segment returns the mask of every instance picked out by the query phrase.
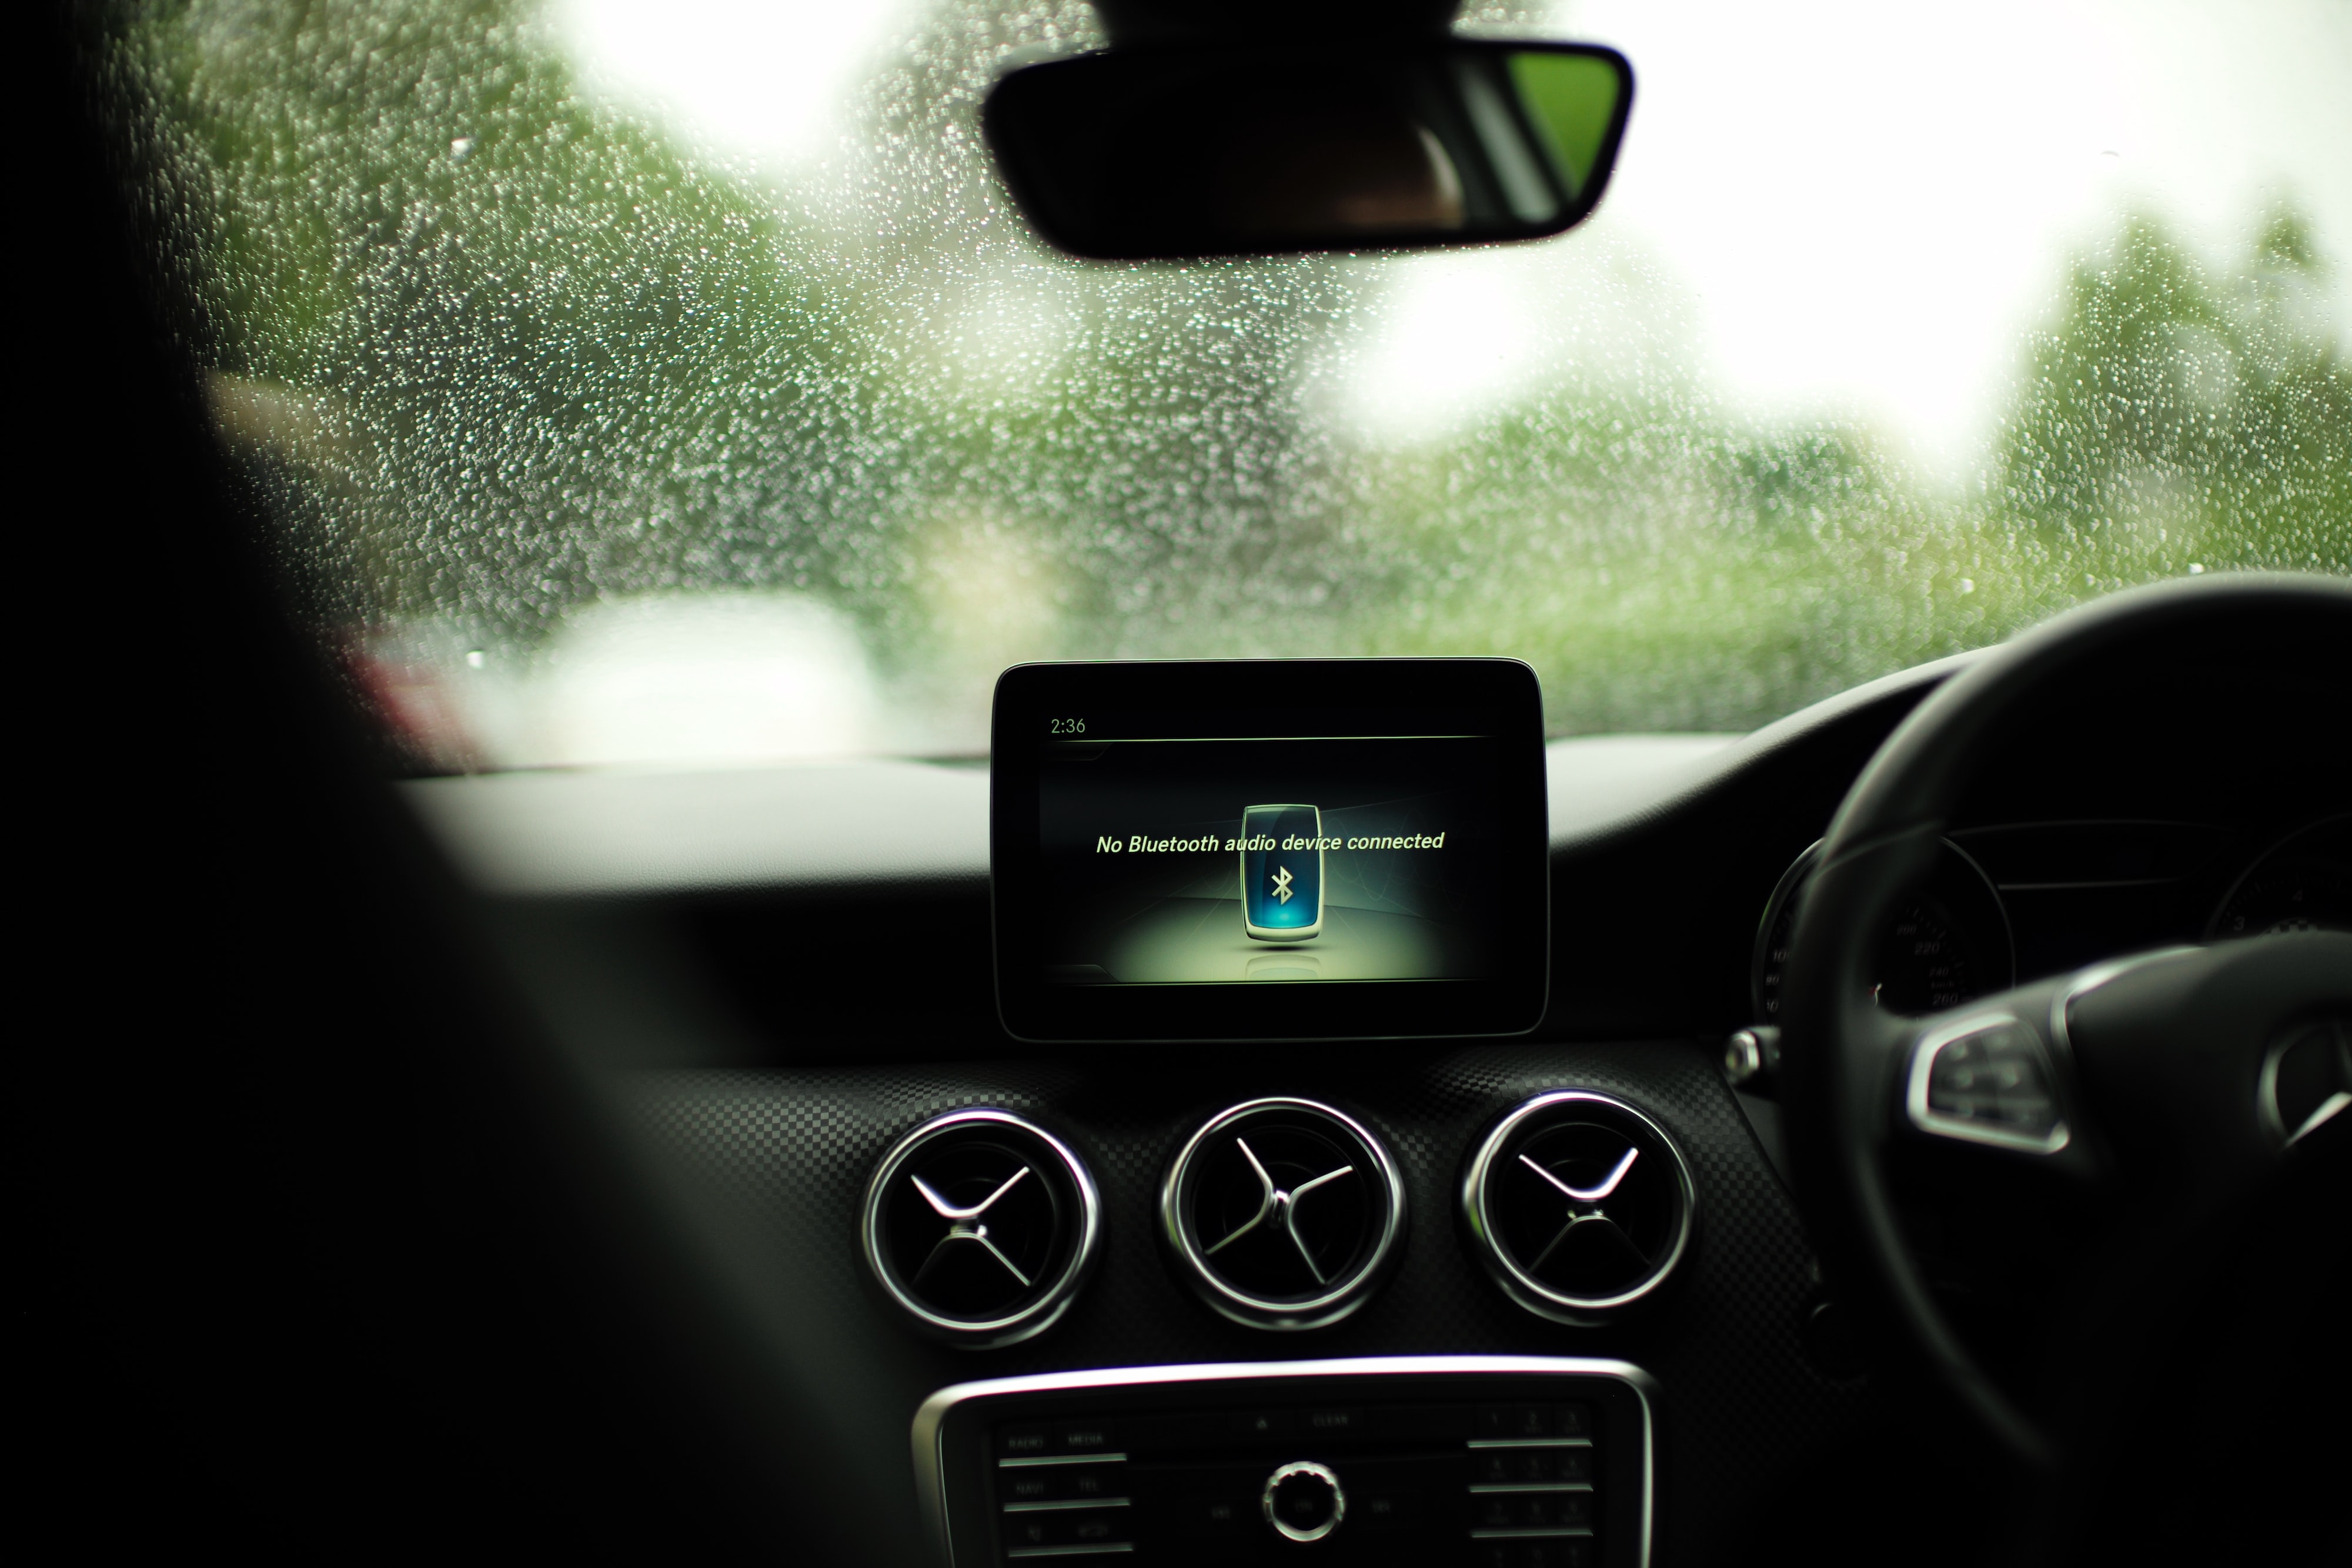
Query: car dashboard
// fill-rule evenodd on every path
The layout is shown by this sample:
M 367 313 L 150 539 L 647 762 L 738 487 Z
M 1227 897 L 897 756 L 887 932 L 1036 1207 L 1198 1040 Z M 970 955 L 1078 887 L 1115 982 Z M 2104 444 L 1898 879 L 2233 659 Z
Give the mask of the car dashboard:
M 485 901 L 491 932 L 538 1002 L 593 1064 L 687 1246 L 818 1418 L 794 1436 L 794 1457 L 867 1560 L 985 1562 L 1103 1554 L 1179 1561 L 1212 1549 L 1245 1562 L 1328 1531 L 1329 1560 L 1588 1563 L 1714 1560 L 1780 1526 L 1806 1466 L 1870 1432 L 1885 1396 L 1840 1322 L 1793 1199 L 1769 1076 L 1726 1071 L 1726 1038 L 1769 1023 L 1810 852 L 1881 742 L 1968 654 L 1858 686 L 1749 736 L 1588 737 L 1549 745 L 1551 991 L 1542 1024 L 1517 1039 L 1036 1047 L 1004 1033 L 991 992 L 987 767 L 978 762 L 848 762 L 697 773 L 531 773 L 413 781 L 405 798 Z M 2343 775 L 2306 762 L 2326 719 L 2305 685 L 2248 692 L 2219 664 L 2205 687 L 2170 683 L 2035 721 L 2004 740 L 1945 830 L 1948 867 L 1885 935 L 1885 1006 L 1920 1012 L 2123 953 L 2347 914 Z M 1003 1113 L 1073 1154 L 1101 1238 L 1043 1330 L 979 1345 L 926 1333 L 875 1255 L 877 1172 L 923 1129 L 978 1110 Z M 1352 1310 L 1325 1322 L 1257 1320 L 1203 1297 L 1165 1212 L 1190 1139 L 1216 1119 L 1276 1102 L 1334 1113 L 1394 1164 L 1393 1239 Z M 1557 1311 L 1497 1271 L 1475 1207 L 1480 1160 L 1509 1145 L 1517 1111 L 1567 1092 L 1593 1096 L 1650 1125 L 1687 1174 L 1678 1266 L 1621 1311 Z M 1338 1530 L 1342 1475 L 1358 1528 Z

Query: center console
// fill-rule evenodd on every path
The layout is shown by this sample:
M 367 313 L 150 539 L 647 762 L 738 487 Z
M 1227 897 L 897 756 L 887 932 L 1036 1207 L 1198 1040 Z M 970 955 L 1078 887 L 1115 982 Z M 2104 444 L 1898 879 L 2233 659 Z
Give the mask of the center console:
M 1517 1356 L 1439 1356 L 1110 1369 L 970 1383 L 940 1390 L 919 1410 L 912 1431 L 920 1492 L 946 1561 L 960 1568 L 1066 1559 L 1175 1563 L 1475 1565 L 1478 1568 L 1643 1568 L 1649 1552 L 1653 1437 L 1649 1378 L 1623 1362 Z
M 999 1009 L 1021 1040 L 1116 1045 L 1369 1040 L 1526 1033 L 1548 998 L 1549 858 L 1541 695 L 1530 669 L 1508 659 L 1422 659 L 1019 665 L 999 678 L 992 745 L 991 885 Z M 1647 1375 L 1624 1363 L 1550 1357 L 1428 1356 L 1128 1367 L 966 1382 L 929 1396 L 912 1430 L 920 1495 L 943 1560 L 961 1568 L 1058 1560 L 1507 1568 L 1646 1568 L 1650 1542 L 1653 1395 Z M 964 1105 L 907 1131 L 868 1183 L 860 1241 L 875 1282 L 918 1332 L 971 1348 L 998 1348 L 1049 1333 L 1071 1315 L 1107 1230 L 1150 1225 L 1174 1282 L 1230 1324 L 1275 1335 L 1322 1329 L 1361 1310 L 1400 1269 L 1412 1172 L 1370 1122 L 1322 1101 L 1274 1093 L 1231 1103 L 1167 1151 L 1151 1214 L 1105 1197 L 1081 1144 L 1012 1108 Z M 1650 1117 L 1612 1096 L 1566 1085 L 1522 1103 L 1458 1152 L 1459 1225 L 1507 1296 L 1539 1317 L 1589 1326 L 1654 1295 L 1689 1248 L 1696 1196 L 1682 1155 Z

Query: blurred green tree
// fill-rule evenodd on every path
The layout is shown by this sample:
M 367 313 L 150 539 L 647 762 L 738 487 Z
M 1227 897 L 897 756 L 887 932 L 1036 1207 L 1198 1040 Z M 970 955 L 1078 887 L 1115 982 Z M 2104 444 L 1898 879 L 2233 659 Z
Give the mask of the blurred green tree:
M 2326 267 L 2307 222 L 2284 208 L 2263 222 L 2242 263 L 2210 270 L 2145 213 L 2070 266 L 2049 321 L 2031 337 L 1979 486 L 1925 482 L 1857 423 L 1755 421 L 1706 392 L 1696 340 L 1667 333 L 1625 364 L 1581 363 L 1463 428 L 1400 446 L 1349 436 L 1311 408 L 1306 386 L 1363 300 L 1365 265 L 1331 257 L 1105 268 L 1045 254 L 1013 215 L 968 123 L 991 63 L 1019 48 L 1087 37 L 1082 0 L 1003 12 L 978 0 L 941 0 L 868 87 L 832 192 L 756 179 L 580 90 L 525 0 L 124 0 L 116 60 L 182 298 L 215 374 L 216 415 L 267 486 L 289 566 L 328 635 L 370 637 L 445 622 L 529 649 L 583 601 L 651 591 L 785 586 L 857 615 L 884 672 L 971 706 L 997 664 L 1023 656 L 1494 651 L 1530 658 L 1544 674 L 1554 730 L 1742 728 L 1887 669 L 1991 640 L 2095 592 L 2188 570 L 2253 566 L 2352 572 L 2352 383 Z M 985 317 L 1032 296 L 1044 312 L 1006 318 L 992 367 L 971 359 Z

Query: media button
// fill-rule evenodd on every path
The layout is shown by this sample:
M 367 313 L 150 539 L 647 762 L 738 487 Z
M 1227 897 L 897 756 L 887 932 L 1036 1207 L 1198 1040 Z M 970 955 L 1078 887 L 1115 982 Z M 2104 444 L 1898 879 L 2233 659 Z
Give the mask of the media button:
M 1065 1425 L 1056 1430 L 1060 1451 L 1075 1454 L 1087 1454 L 1108 1451 L 1117 1448 L 1115 1435 L 1108 1425 L 1100 1422 L 1087 1422 Z

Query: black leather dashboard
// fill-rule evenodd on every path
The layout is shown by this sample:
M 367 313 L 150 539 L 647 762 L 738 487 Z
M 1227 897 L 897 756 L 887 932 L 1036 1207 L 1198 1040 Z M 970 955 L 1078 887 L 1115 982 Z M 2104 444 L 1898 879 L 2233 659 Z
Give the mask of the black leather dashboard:
M 1864 685 L 1748 737 L 1611 737 L 1550 747 L 1553 971 L 1550 1011 L 1532 1037 L 1505 1044 L 1023 1049 L 997 1027 L 989 989 L 985 768 L 971 764 L 855 764 L 699 776 L 520 776 L 411 783 L 409 800 L 491 904 L 496 936 L 583 1059 L 601 1064 L 676 1219 L 822 1440 L 801 1449 L 802 1484 L 851 1501 L 839 1517 L 870 1521 L 872 1561 L 925 1561 L 912 1505 L 908 1424 L 924 1397 L 949 1383 L 1034 1372 L 1175 1363 L 1479 1353 L 1617 1357 L 1648 1370 L 1660 1385 L 1658 1562 L 1710 1561 L 1733 1552 L 1790 1476 L 1870 1420 L 1872 1386 L 1809 1354 L 1802 1327 L 1822 1290 L 1793 1201 L 1765 1146 L 1770 1118 L 1730 1092 L 1717 1065 L 1723 1032 L 1750 1022 L 1749 961 L 1765 898 L 1901 716 L 1961 659 Z M 2288 682 L 2259 699 L 2200 703 L 2179 688 L 2125 695 L 2101 716 L 2055 715 L 1994 759 L 1963 830 L 2154 815 L 2197 823 L 2195 858 L 2158 877 L 2034 891 L 2060 900 L 2048 953 L 2192 937 L 2218 888 L 2279 831 L 2329 807 L 2327 768 L 2295 768 L 2295 790 L 2266 789 L 2252 759 L 2307 725 L 2315 689 Z M 1410 1200 L 1403 1262 L 1370 1305 L 1333 1328 L 1284 1334 L 1223 1322 L 1185 1293 L 1160 1256 L 1150 1218 L 1156 1184 L 1187 1133 L 1229 1103 L 1271 1093 L 1314 1096 L 1365 1121 L 1395 1152 Z M 1025 1113 L 1078 1150 L 1100 1183 L 1106 1238 L 1099 1271 L 1052 1332 L 1001 1351 L 956 1351 L 911 1335 L 859 1265 L 858 1197 L 880 1153 L 926 1116 L 982 1103 Z M 1467 1253 L 1453 1191 L 1480 1129 L 1524 1097 L 1561 1085 L 1610 1090 L 1660 1120 L 1687 1154 L 1698 1192 L 1691 1263 L 1660 1299 L 1603 1329 L 1552 1325 L 1510 1305 Z M 2061 798 L 2035 788 L 2034 756 L 2080 742 Z M 2211 727 L 2212 746 L 2176 748 L 2171 727 L 2186 713 Z M 2226 697 L 2242 674 L 2214 661 L 2210 690 Z

